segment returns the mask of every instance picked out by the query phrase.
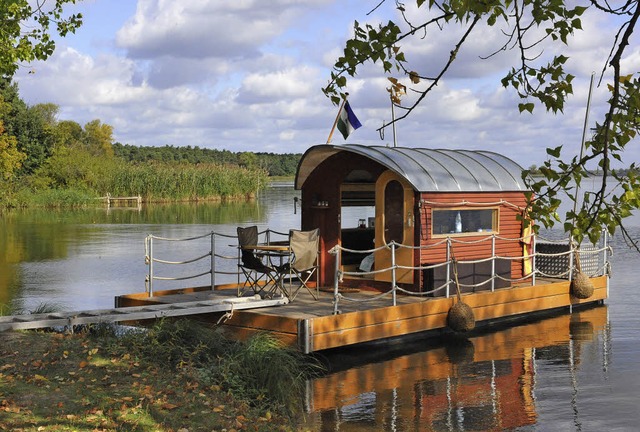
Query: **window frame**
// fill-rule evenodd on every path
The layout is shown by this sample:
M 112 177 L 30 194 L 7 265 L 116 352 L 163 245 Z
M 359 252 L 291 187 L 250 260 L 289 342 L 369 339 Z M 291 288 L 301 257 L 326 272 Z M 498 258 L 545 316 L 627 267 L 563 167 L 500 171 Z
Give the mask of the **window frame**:
M 488 236 L 496 234 L 499 234 L 500 222 L 500 208 L 497 206 L 492 206 L 471 208 L 467 207 L 453 206 L 455 207 L 447 207 L 431 208 L 429 229 L 431 238 L 462 237 L 467 236 Z M 452 232 L 437 234 L 434 233 L 434 229 L 435 213 L 439 211 L 486 211 L 488 210 L 492 210 L 491 220 L 492 226 L 491 230 L 474 231 L 460 232 L 461 233 Z

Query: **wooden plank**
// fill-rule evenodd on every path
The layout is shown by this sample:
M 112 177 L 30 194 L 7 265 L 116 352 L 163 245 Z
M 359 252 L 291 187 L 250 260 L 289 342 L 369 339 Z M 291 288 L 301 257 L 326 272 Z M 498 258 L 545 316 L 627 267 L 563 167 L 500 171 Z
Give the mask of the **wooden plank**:
M 386 339 L 387 338 L 406 335 L 426 330 L 442 328 L 446 326 L 446 313 L 441 313 L 437 314 L 431 314 L 409 319 L 385 322 L 372 325 L 348 328 L 338 328 L 332 333 L 312 334 L 312 350 L 321 350 L 332 348 L 363 342 Z
M 39 314 L 15 316 L 8 316 L 0 318 L 0 331 L 40 328 L 59 326 L 72 326 L 86 324 L 131 321 L 193 315 L 198 315 L 229 311 L 233 309 L 257 308 L 288 304 L 288 299 L 284 298 L 272 300 L 259 300 L 252 298 L 236 298 L 234 299 L 222 299 L 180 303 L 181 304 L 151 305 L 114 309 L 81 311 L 50 314 Z
M 477 307 L 473 309 L 476 321 L 499 318 L 538 311 L 554 309 L 568 306 L 573 303 L 570 295 L 566 293 L 556 295 L 518 301 L 514 301 L 502 304 L 497 304 L 481 307 Z M 604 299 L 606 293 L 604 289 L 597 289 L 591 298 L 585 301 L 591 302 Z M 579 302 L 584 303 L 585 299 Z
M 335 331 L 337 329 L 342 329 L 355 328 L 414 318 L 436 313 L 447 312 L 453 303 L 453 299 L 439 298 L 435 299 L 431 298 L 423 302 L 404 305 L 391 306 L 375 309 L 314 318 L 313 323 L 313 331 L 314 335 Z
M 298 319 L 295 319 L 284 316 L 242 311 L 237 312 L 239 313 L 234 313 L 231 319 L 225 321 L 225 325 L 240 327 L 252 328 L 258 330 L 266 330 L 280 333 L 297 334 L 297 325 Z

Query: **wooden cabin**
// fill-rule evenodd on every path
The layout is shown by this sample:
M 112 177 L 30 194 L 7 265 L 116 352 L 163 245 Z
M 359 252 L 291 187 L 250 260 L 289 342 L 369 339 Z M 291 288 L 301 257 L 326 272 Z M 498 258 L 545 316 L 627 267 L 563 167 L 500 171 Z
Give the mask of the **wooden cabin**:
M 319 282 L 321 286 L 332 286 L 335 278 L 336 257 L 329 252 L 336 244 L 350 250 L 370 250 L 394 242 L 410 247 L 397 249 L 395 264 L 402 267 L 425 267 L 448 260 L 450 253 L 459 261 L 477 260 L 495 255 L 503 257 L 522 257 L 524 244 L 510 239 L 522 238 L 522 219 L 526 187 L 521 177 L 522 167 L 502 154 L 486 151 L 449 150 L 357 145 L 319 145 L 310 148 L 301 158 L 295 181 L 295 188 L 301 190 L 302 230 L 320 228 L 321 236 Z M 525 270 L 522 259 L 496 260 L 494 270 L 491 262 L 461 264 L 457 271 L 461 285 L 479 283 L 491 277 L 492 270 L 504 278 L 521 278 Z M 395 276 L 399 286 L 415 292 L 431 291 L 449 278 L 444 268 L 426 269 L 399 269 Z M 387 290 L 391 271 L 367 275 L 344 277 L 341 286 L 375 286 L 383 281 Z M 344 251 L 340 256 L 341 269 L 348 272 L 358 271 L 366 254 Z M 372 269 L 384 269 L 391 265 L 391 253 L 384 249 L 371 254 Z M 499 288 L 510 283 L 497 278 Z

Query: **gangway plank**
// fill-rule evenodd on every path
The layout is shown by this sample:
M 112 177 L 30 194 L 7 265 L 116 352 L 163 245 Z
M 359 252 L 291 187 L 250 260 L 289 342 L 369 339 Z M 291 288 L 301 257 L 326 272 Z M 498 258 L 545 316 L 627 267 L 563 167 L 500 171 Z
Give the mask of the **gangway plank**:
M 110 309 L 19 315 L 0 317 L 0 331 L 32 329 L 67 326 L 71 328 L 76 325 L 155 319 L 166 317 L 173 317 L 225 312 L 242 309 L 261 308 L 284 305 L 289 302 L 286 297 L 271 299 L 261 299 L 254 297 L 243 297 L 226 299 L 204 300 L 178 303 L 125 307 Z

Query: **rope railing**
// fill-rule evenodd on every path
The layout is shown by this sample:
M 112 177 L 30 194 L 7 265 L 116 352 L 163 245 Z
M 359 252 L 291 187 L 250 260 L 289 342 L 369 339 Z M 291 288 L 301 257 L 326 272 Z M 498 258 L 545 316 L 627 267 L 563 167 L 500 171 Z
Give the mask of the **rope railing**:
M 495 291 L 495 280 L 505 281 L 512 284 L 528 280 L 535 286 L 535 275 L 551 278 L 565 278 L 572 279 L 575 265 L 574 258 L 577 253 L 581 256 L 592 255 L 602 256 L 602 264 L 589 276 L 609 274 L 610 267 L 607 257 L 612 251 L 607 241 L 607 235 L 603 236 L 601 247 L 593 247 L 581 248 L 577 245 L 570 244 L 565 240 L 546 240 L 546 244 L 556 245 L 566 247 L 564 251 L 553 253 L 539 252 L 534 248 L 539 241 L 533 242 L 534 235 L 515 238 L 505 238 L 494 234 L 487 239 L 469 241 L 448 237 L 434 244 L 417 246 L 399 244 L 393 241 L 388 244 L 373 249 L 359 250 L 344 248 L 340 245 L 336 245 L 329 251 L 336 259 L 333 308 L 335 314 L 339 313 L 339 301 L 346 301 L 363 303 L 376 301 L 384 297 L 391 295 L 393 299 L 393 305 L 396 306 L 396 291 L 411 296 L 431 296 L 445 289 L 445 297 L 450 297 L 449 286 L 455 282 L 450 278 L 452 265 L 477 264 L 491 262 L 491 275 L 484 280 L 479 282 L 468 284 L 458 282 L 458 286 L 462 288 L 474 289 L 491 284 L 491 291 Z M 391 271 L 391 282 L 389 290 L 368 298 L 351 298 L 340 292 L 339 284 L 344 281 L 344 276 L 369 276 Z M 404 289 L 396 284 L 396 270 L 422 271 L 435 269 L 440 267 L 446 267 L 446 279 L 444 283 L 429 290 L 417 292 Z M 373 270 L 346 271 L 341 268 L 342 252 L 367 255 L 381 250 L 391 250 L 391 265 L 385 268 L 377 268 Z M 440 263 L 414 266 L 409 266 L 396 263 L 395 257 L 398 249 L 402 248 L 426 250 L 440 246 L 446 242 L 446 260 Z M 475 244 L 488 240 L 492 242 L 492 252 L 491 257 L 467 260 L 454 260 L 453 255 L 453 243 Z M 522 261 L 524 266 L 525 260 L 531 260 L 533 271 L 518 278 L 506 277 L 496 272 L 495 262 L 499 260 L 506 261 Z M 497 239 L 504 241 L 515 241 L 534 245 L 532 253 L 514 256 L 503 256 L 495 253 L 495 243 Z M 535 265 L 537 260 L 563 260 L 567 263 L 565 271 L 553 273 L 546 273 Z
M 233 276 L 237 277 L 237 283 L 240 283 L 241 272 L 236 265 L 240 262 L 240 251 L 237 245 L 237 235 L 211 231 L 202 235 L 179 238 L 173 238 L 149 235 L 145 239 L 145 262 L 148 268 L 145 278 L 145 289 L 150 298 L 154 295 L 154 281 L 178 281 L 199 278 L 210 275 L 210 289 L 216 288 L 216 275 Z M 190 242 L 205 239 L 209 238 L 208 250 L 203 254 L 179 260 L 171 260 L 160 258 L 155 250 L 159 243 L 168 242 L 175 243 Z M 195 274 L 184 274 L 169 276 L 158 276 L 155 264 L 166 266 L 183 266 L 196 263 L 210 257 L 208 268 Z M 286 238 L 289 234 L 267 229 L 258 233 L 260 237 L 265 238 L 265 243 L 269 244 L 277 238 Z M 225 262 L 233 261 L 235 265 L 234 270 L 230 270 L 229 266 L 217 265 L 218 260 Z M 228 240 L 220 246 L 220 239 Z M 216 250 L 219 248 L 225 248 L 227 252 Z M 231 250 L 238 251 L 230 255 Z

